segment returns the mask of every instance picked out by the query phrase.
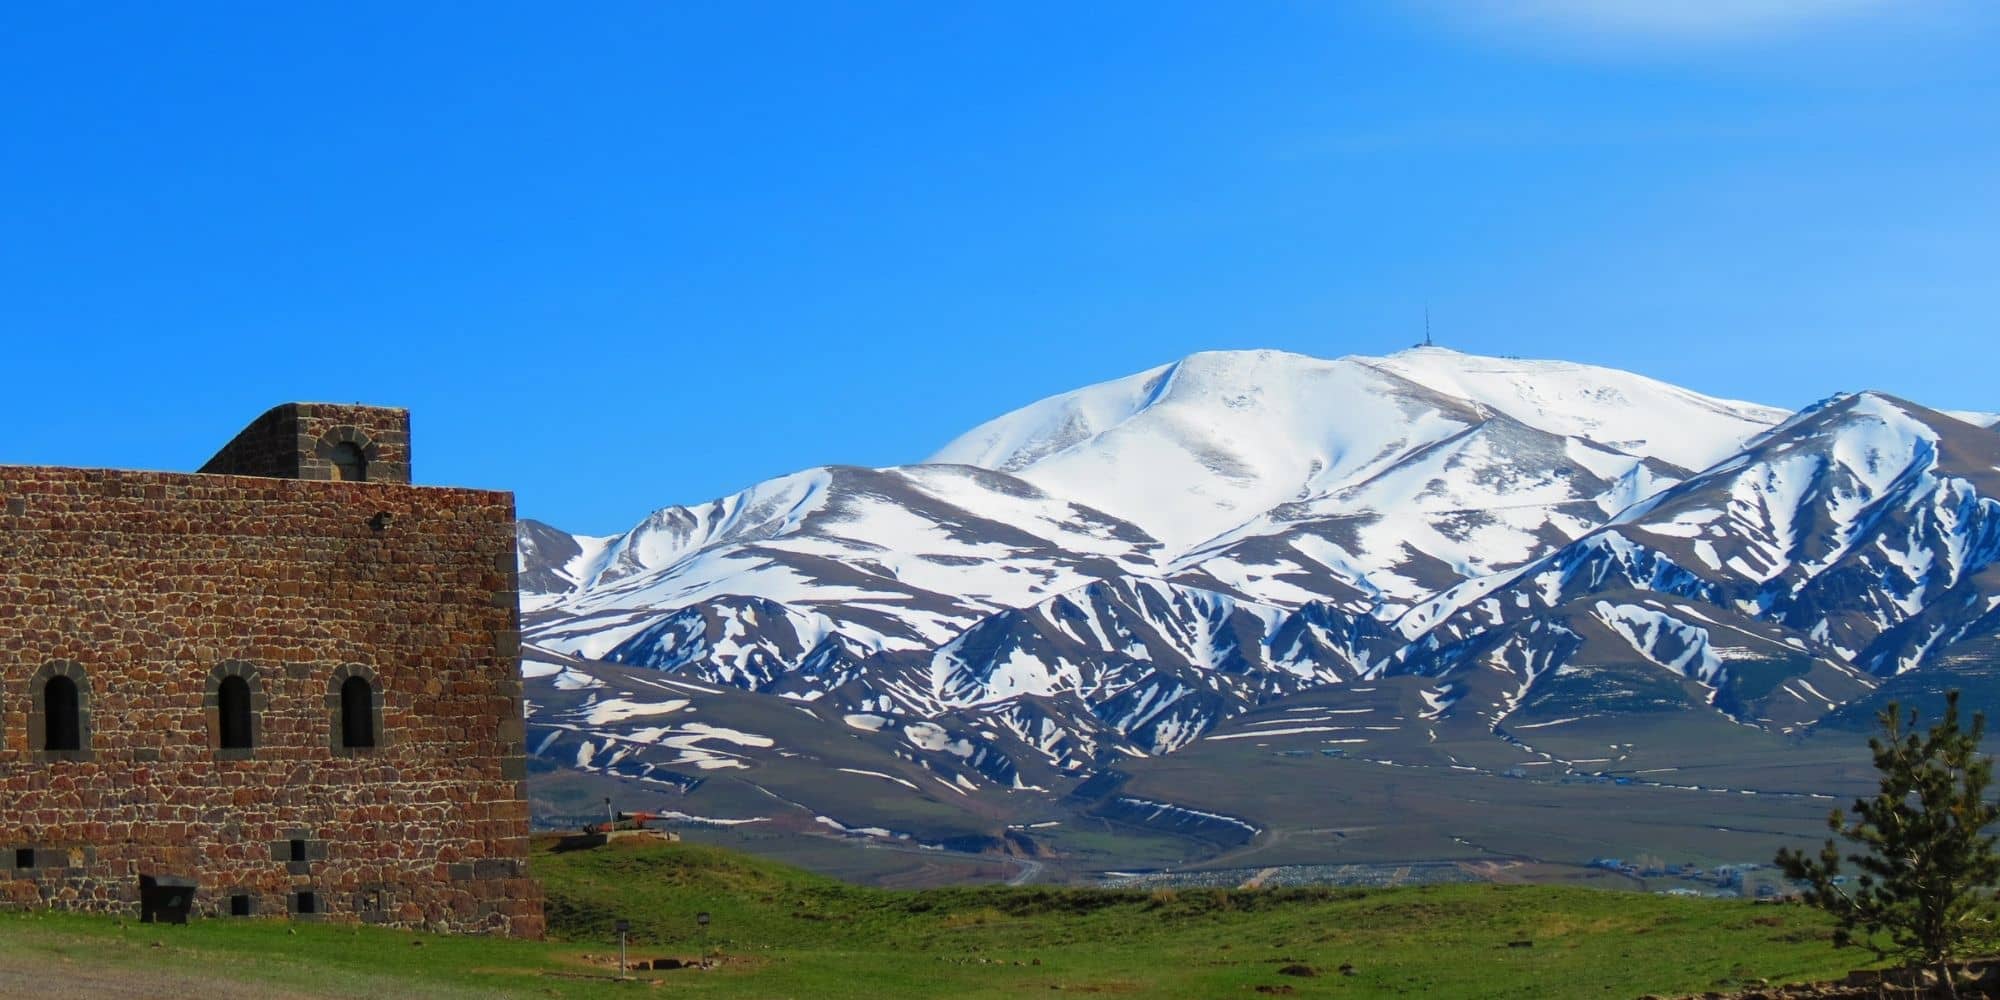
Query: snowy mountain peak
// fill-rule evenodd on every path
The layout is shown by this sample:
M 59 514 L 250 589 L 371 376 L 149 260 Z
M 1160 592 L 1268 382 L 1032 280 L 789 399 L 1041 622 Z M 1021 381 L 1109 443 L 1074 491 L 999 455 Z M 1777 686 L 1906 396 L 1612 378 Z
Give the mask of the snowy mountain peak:
M 1277 504 L 1310 496 L 1324 487 L 1380 467 L 1397 456 L 1476 423 L 1478 414 L 1457 402 L 1403 385 L 1353 358 L 1327 361 L 1273 351 L 1206 352 L 1165 367 L 1044 400 L 975 429 L 932 456 L 934 462 L 958 462 L 1005 470 L 1058 495 L 1071 497 L 1137 524 L 1172 549 L 1182 549 L 1216 535 Z
M 1703 469 L 1788 415 L 1782 410 L 1710 398 L 1629 373 L 1566 362 L 1483 357 L 1435 347 L 1418 347 L 1383 358 L 1352 356 L 1329 361 L 1275 350 L 1203 352 L 1166 366 L 1045 399 L 976 428 L 941 449 L 930 461 L 969 464 L 1011 473 L 1055 494 L 1070 497 L 1143 527 L 1172 550 L 1189 550 L 1283 503 L 1303 501 L 1362 483 L 1405 458 L 1499 415 L 1543 432 L 1686 470 Z

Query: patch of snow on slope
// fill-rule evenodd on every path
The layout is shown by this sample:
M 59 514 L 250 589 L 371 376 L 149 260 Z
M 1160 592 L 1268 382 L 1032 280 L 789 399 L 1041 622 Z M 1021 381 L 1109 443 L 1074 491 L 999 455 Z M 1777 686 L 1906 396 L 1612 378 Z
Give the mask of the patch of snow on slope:
M 865 713 L 850 713 L 843 716 L 844 723 L 852 728 L 868 732 L 879 732 L 890 720 L 884 716 Z
M 1323 726 L 1297 726 L 1285 728 L 1268 729 L 1226 734 L 1210 735 L 1205 738 L 1209 741 L 1222 741 L 1275 736 L 1332 732 L 1351 729 L 1353 727 Z
M 952 740 L 944 728 L 931 722 L 919 722 L 903 726 L 904 737 L 915 747 L 930 752 L 945 751 L 960 757 L 969 757 L 975 748 L 966 740 Z
M 716 740 L 753 748 L 768 748 L 775 745 L 775 741 L 768 737 L 719 726 L 697 723 L 685 723 L 679 727 L 680 732 L 689 738 L 690 745 L 707 740 Z M 670 745 L 677 746 L 683 745 L 670 740 L 665 741 Z
M 1260 827 L 1235 817 L 1191 808 L 1174 804 L 1127 796 L 1118 796 L 1117 801 L 1124 804 L 1152 810 L 1147 819 L 1155 820 L 1165 817 L 1187 817 L 1232 825 L 1244 829 L 1254 836 L 1262 831 Z
M 1505 359 L 1463 354 L 1440 348 L 1415 348 L 1376 362 L 1380 367 L 1445 394 L 1479 402 L 1528 425 L 1560 435 L 1584 438 L 1636 455 L 1652 456 L 1693 471 L 1705 469 L 1741 448 L 1745 442 L 1790 416 L 1789 412 L 1757 404 L 1715 399 L 1632 373 L 1562 361 Z
M 617 698 L 599 700 L 589 706 L 584 722 L 591 725 L 602 725 L 645 716 L 671 714 L 686 708 L 690 703 L 688 699 L 677 699 L 655 703 L 646 703 Z
M 1649 661 L 1712 687 L 1720 681 L 1723 670 L 1722 660 L 1711 647 L 1707 629 L 1691 625 L 1657 610 L 1633 604 L 1614 604 L 1608 601 L 1597 601 L 1594 608 L 1596 616 Z
M 883 779 L 903 786 L 912 791 L 919 791 L 918 786 L 908 780 L 881 772 L 854 768 L 841 767 L 835 769 L 840 772 L 872 777 Z

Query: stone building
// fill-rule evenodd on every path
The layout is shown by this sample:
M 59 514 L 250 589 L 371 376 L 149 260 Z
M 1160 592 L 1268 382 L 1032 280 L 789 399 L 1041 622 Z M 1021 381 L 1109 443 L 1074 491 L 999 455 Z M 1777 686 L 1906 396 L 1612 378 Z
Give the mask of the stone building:
M 542 893 L 524 870 L 528 839 L 511 494 L 412 485 L 406 410 L 292 403 L 261 416 L 195 474 L 0 465 L 0 906 L 123 912 L 135 910 L 141 874 L 197 879 L 196 911 L 216 917 L 282 915 L 535 937 L 543 932 Z

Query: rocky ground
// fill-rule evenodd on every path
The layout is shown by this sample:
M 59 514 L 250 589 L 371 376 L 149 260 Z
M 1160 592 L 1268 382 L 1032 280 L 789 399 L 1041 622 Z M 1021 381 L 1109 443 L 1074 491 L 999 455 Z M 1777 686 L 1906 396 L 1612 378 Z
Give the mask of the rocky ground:
M 1941 998 L 1949 996 L 1934 972 L 1895 970 L 1887 971 L 1864 970 L 1851 973 L 1841 980 L 1808 984 L 1762 987 L 1728 994 L 1715 992 L 1691 995 L 1680 1000 L 1865 1000 Z M 1959 965 L 1957 997 L 1963 1000 L 2000 997 L 2000 958 L 1987 958 Z M 1654 995 L 1640 1000 L 1664 1000 Z

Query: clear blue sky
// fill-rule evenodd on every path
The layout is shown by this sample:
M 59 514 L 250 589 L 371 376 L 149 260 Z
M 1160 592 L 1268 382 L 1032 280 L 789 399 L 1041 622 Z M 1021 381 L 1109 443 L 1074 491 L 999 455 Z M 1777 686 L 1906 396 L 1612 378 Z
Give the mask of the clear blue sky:
M 1839 390 L 1876 387 L 1945 407 L 2000 409 L 1994 362 L 2000 322 L 2000 5 L 1910 0 L 1609 1 L 922 3 L 9 4 L 0 15 L 0 462 L 190 469 L 269 404 L 301 398 L 405 405 L 414 411 L 419 480 L 517 490 L 522 512 L 577 531 L 618 531 L 658 505 L 705 500 L 807 465 L 914 462 L 969 426 L 1036 398 L 1209 348 L 1275 347 L 1324 356 L 1394 351 L 1418 337 L 1426 300 L 1442 343 L 1468 350 L 1609 363 L 1711 392 L 1794 406 Z

